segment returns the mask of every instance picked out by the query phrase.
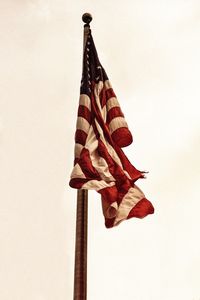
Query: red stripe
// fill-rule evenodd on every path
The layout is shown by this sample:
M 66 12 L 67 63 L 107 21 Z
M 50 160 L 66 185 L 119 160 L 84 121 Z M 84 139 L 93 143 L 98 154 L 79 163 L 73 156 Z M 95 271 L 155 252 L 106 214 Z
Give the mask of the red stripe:
M 84 184 L 89 181 L 87 180 L 89 179 L 79 178 L 72 178 L 69 183 L 70 187 L 78 189 L 80 189 L 83 185 Z
M 79 157 L 75 157 L 74 162 L 74 166 L 77 162 L 78 164 L 79 158 Z
M 133 140 L 132 134 L 131 133 L 127 127 L 122 127 L 118 128 L 111 134 L 112 138 L 114 141 L 120 148 L 125 147 L 131 144 Z
M 81 117 L 85 118 L 88 122 L 90 125 L 91 123 L 91 113 L 89 109 L 85 106 L 83 105 L 79 105 L 78 112 L 78 116 Z
M 83 172 L 87 179 L 94 180 L 101 180 L 101 178 L 98 172 L 93 166 L 91 160 L 89 151 L 87 149 L 83 149 L 81 152 L 81 155 L 78 163 L 81 168 L 82 172 Z
M 117 201 L 118 195 L 118 191 L 116 187 L 117 186 L 110 186 L 112 187 L 107 187 L 102 189 L 98 191 L 101 195 L 103 200 L 109 204 L 113 204 L 112 203 Z
M 110 89 L 105 90 L 105 94 L 108 101 L 111 97 L 116 97 L 116 96 L 112 88 L 108 88 Z
M 124 114 L 122 112 L 120 107 L 114 107 L 110 109 L 107 114 L 107 123 L 109 124 L 114 118 L 119 117 L 124 117 Z
M 119 192 L 118 197 L 118 204 L 119 206 L 121 202 L 124 197 L 128 192 L 131 187 L 132 187 L 131 183 L 129 179 L 127 179 L 127 180 L 121 183 L 119 189 L 118 187 Z
M 107 101 L 112 97 L 116 97 L 116 96 L 112 88 L 110 88 L 106 89 L 105 86 L 104 86 L 99 95 L 101 107 L 103 108 Z M 95 82 L 92 82 L 92 88 L 94 89 L 96 84 Z
M 128 216 L 127 219 L 134 217 L 141 218 L 143 218 L 149 214 L 153 214 L 154 212 L 154 208 L 150 201 L 145 198 L 144 198 L 141 200 L 133 207 Z
M 77 189 L 81 189 L 83 185 L 89 181 L 90 181 L 90 179 L 84 178 L 73 178 L 71 179 L 70 179 L 69 183 L 70 187 Z M 102 179 L 95 179 L 100 181 Z
M 115 218 L 109 219 L 105 218 L 105 224 L 106 228 L 112 228 L 114 225 Z
M 84 146 L 87 138 L 87 135 L 83 130 L 77 129 L 75 135 L 75 142 L 80 144 Z
M 101 107 L 103 108 L 106 104 L 107 100 L 105 90 L 105 88 L 103 88 L 100 94 L 100 99 Z

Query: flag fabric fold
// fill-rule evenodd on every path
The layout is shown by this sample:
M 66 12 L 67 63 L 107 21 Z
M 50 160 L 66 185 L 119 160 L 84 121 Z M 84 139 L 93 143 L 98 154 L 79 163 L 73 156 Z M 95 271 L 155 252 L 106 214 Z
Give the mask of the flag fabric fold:
M 89 30 L 83 56 L 83 70 L 81 83 L 79 103 L 75 137 L 75 156 L 74 165 L 69 183 L 72 188 L 80 189 L 95 190 L 101 195 L 103 213 L 105 220 L 105 227 L 110 228 L 119 224 L 124 220 L 134 217 L 141 218 L 153 213 L 154 209 L 150 201 L 146 199 L 144 194 L 135 183 L 140 178 L 144 178 L 144 173 L 136 169 L 130 162 L 124 153 L 121 148 L 130 145 L 133 139 L 116 96 L 106 73 L 99 60 L 90 29 Z

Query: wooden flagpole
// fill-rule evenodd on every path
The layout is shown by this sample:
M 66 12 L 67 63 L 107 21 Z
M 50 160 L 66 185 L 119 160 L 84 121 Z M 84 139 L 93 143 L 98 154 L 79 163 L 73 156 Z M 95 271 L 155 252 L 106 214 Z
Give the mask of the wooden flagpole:
M 77 190 L 77 205 L 76 228 L 76 232 L 75 253 L 75 257 L 74 278 L 74 300 L 87 300 L 87 234 L 88 212 L 88 190 Z M 89 30 L 89 24 L 92 20 L 92 16 L 88 13 L 85 13 L 82 17 L 83 22 L 85 23 L 84 27 L 83 48 L 84 52 L 87 37 Z

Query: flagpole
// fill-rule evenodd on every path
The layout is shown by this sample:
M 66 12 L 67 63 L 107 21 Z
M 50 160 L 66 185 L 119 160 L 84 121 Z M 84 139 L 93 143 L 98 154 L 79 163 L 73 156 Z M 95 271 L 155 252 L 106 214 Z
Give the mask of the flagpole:
M 77 190 L 77 201 L 76 230 L 75 253 L 74 281 L 74 300 L 87 300 L 87 236 L 88 214 L 88 190 Z M 83 52 L 85 47 L 86 41 L 90 26 L 89 25 L 93 17 L 88 13 L 84 13 L 82 17 L 83 22 L 85 23 L 84 27 L 83 46 Z

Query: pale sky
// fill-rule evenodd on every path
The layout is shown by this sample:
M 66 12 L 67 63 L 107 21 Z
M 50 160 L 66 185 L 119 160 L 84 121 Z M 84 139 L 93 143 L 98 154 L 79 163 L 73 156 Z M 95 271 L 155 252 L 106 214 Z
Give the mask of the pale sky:
M 199 181 L 200 177 L 200 99 L 200 2 L 196 0 L 139 0 L 111 1 L 25 0 L 0 0 L 0 77 L 0 283 L 0 300 L 73 300 L 73 279 L 76 209 L 76 190 L 69 188 L 68 183 L 73 163 L 74 136 L 81 74 L 83 25 L 81 17 L 85 11 L 93 14 L 91 26 L 100 60 L 108 75 L 134 137 L 134 143 L 125 149 L 128 158 L 139 170 L 149 170 L 148 178 L 137 182 L 155 208 L 155 214 L 142 219 L 131 219 L 112 229 L 105 229 L 99 195 L 95 192 L 89 192 L 88 275 L 88 300 L 200 300 L 200 241 L 199 237 L 200 221 Z

